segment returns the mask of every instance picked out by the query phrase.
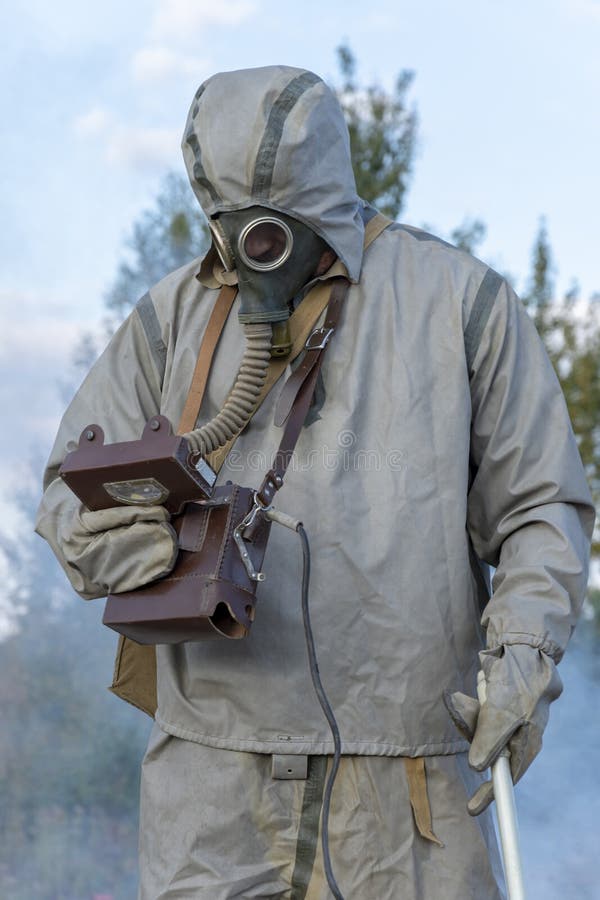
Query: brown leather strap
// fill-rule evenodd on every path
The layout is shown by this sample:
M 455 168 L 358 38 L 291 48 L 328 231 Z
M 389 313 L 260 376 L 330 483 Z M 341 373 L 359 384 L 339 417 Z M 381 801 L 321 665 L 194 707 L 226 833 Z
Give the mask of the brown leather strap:
M 177 434 L 184 434 L 194 429 L 199 413 L 209 374 L 211 365 L 215 351 L 237 293 L 237 285 L 233 286 L 224 285 L 221 289 L 210 316 L 201 344 L 190 388 L 179 424 Z
M 294 401 L 303 383 L 310 374 L 320 356 L 320 345 L 325 346 L 332 332 L 325 326 L 321 329 L 315 329 L 309 337 L 305 346 L 306 352 L 302 361 L 286 382 L 278 399 L 274 417 L 274 424 L 279 427 L 283 425 L 289 416 Z
M 289 411 L 285 418 L 286 424 L 279 448 L 275 457 L 272 469 L 267 473 L 257 494 L 260 503 L 270 507 L 275 494 L 282 486 L 285 473 L 293 454 L 294 449 L 308 412 L 325 351 L 339 321 L 344 301 L 350 286 L 349 281 L 345 278 L 336 278 L 333 283 L 324 325 L 312 332 L 307 341 L 307 356 L 316 354 L 307 371 L 295 378 L 297 370 L 289 379 L 293 384 L 294 397 L 289 393 L 286 398 L 286 409 L 289 404 Z
M 424 757 L 416 758 L 404 757 L 404 763 L 409 792 L 409 797 L 416 825 L 421 836 L 443 848 L 443 843 L 438 839 L 433 830 L 431 810 L 428 797 L 426 775 L 425 761 Z
M 364 248 L 367 249 L 370 245 L 389 225 L 393 224 L 393 220 L 392 220 L 380 213 L 378 213 L 366 223 L 364 234 Z

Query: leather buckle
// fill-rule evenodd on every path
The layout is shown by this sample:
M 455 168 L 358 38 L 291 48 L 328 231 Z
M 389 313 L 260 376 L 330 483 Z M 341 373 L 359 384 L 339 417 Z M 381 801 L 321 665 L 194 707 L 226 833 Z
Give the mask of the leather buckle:
M 316 328 L 309 336 L 305 344 L 305 350 L 321 350 L 325 348 L 331 337 L 334 331 L 334 328 Z

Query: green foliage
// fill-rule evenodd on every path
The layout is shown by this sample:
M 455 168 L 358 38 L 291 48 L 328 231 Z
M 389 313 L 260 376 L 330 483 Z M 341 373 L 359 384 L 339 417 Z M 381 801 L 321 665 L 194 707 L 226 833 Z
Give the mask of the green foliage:
M 591 613 L 591 617 L 597 634 L 600 635 L 600 588 L 593 588 L 588 591 L 587 600 L 587 606 Z
M 474 254 L 486 235 L 487 230 L 485 225 L 480 219 L 469 219 L 467 218 L 450 233 L 450 242 L 458 248 L 472 254 Z
M 541 218 L 532 254 L 532 270 L 529 289 L 523 296 L 523 301 L 533 319 L 539 334 L 542 338 L 546 338 L 554 329 L 553 318 L 555 310 L 551 309 L 554 290 L 552 275 L 553 268 L 551 248 L 549 242 L 545 220 Z
M 522 298 L 535 323 L 559 378 L 566 400 L 574 430 L 596 506 L 600 505 L 600 296 L 593 297 L 586 305 L 581 305 L 576 285 L 561 299 L 555 298 L 552 252 L 545 223 L 542 218 L 535 241 L 532 256 L 532 269 L 529 288 Z M 593 553 L 600 553 L 600 542 L 594 541 Z
M 344 113 L 350 134 L 351 153 L 358 194 L 392 219 L 396 219 L 401 211 L 412 169 L 416 138 L 417 116 L 414 108 L 408 109 L 406 96 L 414 77 L 412 72 L 404 70 L 398 75 L 393 93 L 389 95 L 380 85 L 360 86 L 356 81 L 356 60 L 349 47 L 344 44 L 337 48 L 338 60 L 343 82 L 336 92 Z

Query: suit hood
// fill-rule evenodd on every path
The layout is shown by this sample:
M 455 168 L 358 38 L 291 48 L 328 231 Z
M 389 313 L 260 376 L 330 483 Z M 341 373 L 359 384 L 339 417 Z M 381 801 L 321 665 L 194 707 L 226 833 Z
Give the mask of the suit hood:
M 186 123 L 182 144 L 184 159 L 193 190 L 208 219 L 219 213 L 257 205 L 285 213 L 308 225 L 337 253 L 352 281 L 358 281 L 361 269 L 363 238 L 362 203 L 357 195 L 351 161 L 348 130 L 338 100 L 320 77 L 306 70 L 283 66 L 271 66 L 216 74 L 204 82 L 196 92 Z

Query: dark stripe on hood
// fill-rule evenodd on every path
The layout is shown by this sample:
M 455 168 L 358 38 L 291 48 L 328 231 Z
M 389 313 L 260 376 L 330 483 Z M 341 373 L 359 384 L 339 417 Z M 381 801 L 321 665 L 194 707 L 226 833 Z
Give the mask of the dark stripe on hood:
M 198 138 L 194 130 L 194 121 L 199 109 L 199 100 L 207 85 L 203 84 L 196 93 L 195 97 L 195 101 L 190 119 L 190 126 L 185 137 L 185 141 L 192 151 L 194 157 L 193 176 L 198 185 L 206 189 L 215 203 L 221 199 L 218 193 L 212 184 L 208 179 L 201 159 L 201 152 Z
M 252 187 L 252 196 L 256 199 L 267 198 L 271 188 L 276 157 L 286 120 L 298 100 L 306 90 L 322 80 L 312 72 L 305 72 L 293 79 L 279 95 L 272 107 L 257 156 Z

